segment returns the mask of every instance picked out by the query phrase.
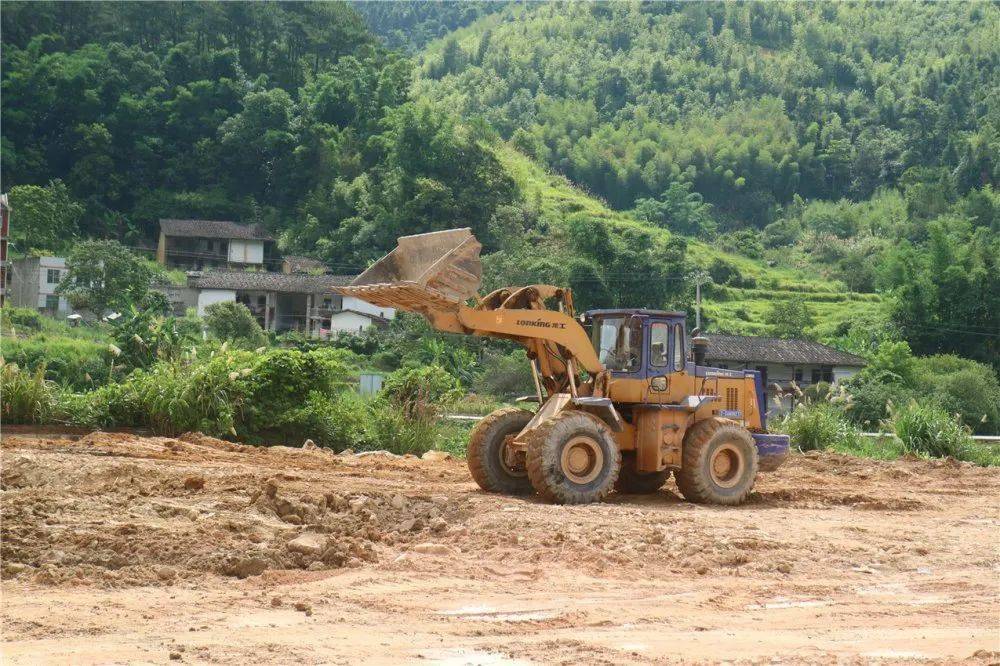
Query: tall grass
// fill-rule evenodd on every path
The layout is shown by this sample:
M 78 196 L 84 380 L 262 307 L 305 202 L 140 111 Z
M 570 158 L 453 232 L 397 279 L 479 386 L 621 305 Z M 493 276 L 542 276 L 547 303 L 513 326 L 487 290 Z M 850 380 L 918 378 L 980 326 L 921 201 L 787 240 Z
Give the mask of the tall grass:
M 858 446 L 862 438 L 859 431 L 844 418 L 841 411 L 834 405 L 828 402 L 822 401 L 809 404 L 799 404 L 794 410 L 779 421 L 777 430 L 791 436 L 792 443 L 802 451 L 823 450 L 837 446 L 850 448 Z
M 55 402 L 55 389 L 52 383 L 45 379 L 45 365 L 39 366 L 33 371 L 24 371 L 17 364 L 0 361 L 0 411 L 3 423 L 16 424 L 37 424 L 46 422 L 51 415 Z
M 958 417 L 953 417 L 937 406 L 919 403 L 915 400 L 899 407 L 889 406 L 889 418 L 882 422 L 883 430 L 893 433 L 908 452 L 936 457 L 950 457 L 958 459 L 965 459 L 971 450 L 973 443 L 969 429 L 962 425 Z

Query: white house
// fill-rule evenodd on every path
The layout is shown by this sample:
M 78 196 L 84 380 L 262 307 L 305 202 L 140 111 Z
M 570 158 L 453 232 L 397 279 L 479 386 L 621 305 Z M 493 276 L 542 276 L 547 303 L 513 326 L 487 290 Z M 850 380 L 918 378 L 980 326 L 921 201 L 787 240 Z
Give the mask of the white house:
M 334 287 L 348 284 L 352 276 L 319 275 L 254 271 L 211 271 L 188 274 L 188 288 L 193 291 L 198 315 L 203 316 L 207 307 L 218 302 L 240 302 L 247 306 L 265 330 L 281 331 L 298 330 L 317 335 L 322 331 L 342 331 L 359 332 L 373 325 L 383 326 L 396 314 L 392 308 L 379 307 L 352 297 L 343 297 L 331 291 Z
M 860 357 L 813 341 L 751 336 L 742 336 L 708 333 L 709 346 L 706 352 L 706 365 L 726 369 L 746 369 L 760 371 L 765 388 L 768 410 L 773 414 L 787 413 L 793 407 L 794 399 L 790 392 L 793 381 L 801 390 L 821 382 L 836 384 L 854 375 L 866 365 L 866 361 Z
M 29 257 L 10 262 L 9 284 L 7 286 L 7 299 L 13 306 L 39 309 L 49 315 L 68 315 L 72 310 L 66 298 L 56 294 L 55 290 L 67 271 L 65 258 L 48 256 L 46 257 Z

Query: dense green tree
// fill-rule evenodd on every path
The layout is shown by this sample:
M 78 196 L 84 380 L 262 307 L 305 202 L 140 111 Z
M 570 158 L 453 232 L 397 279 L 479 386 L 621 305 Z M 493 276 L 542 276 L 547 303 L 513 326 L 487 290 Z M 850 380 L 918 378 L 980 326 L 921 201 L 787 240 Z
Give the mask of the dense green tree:
M 244 304 L 233 302 L 220 302 L 207 306 L 204 317 L 206 327 L 217 339 L 232 342 L 247 348 L 255 348 L 267 344 L 267 336 L 250 311 Z
M 159 267 L 133 253 L 115 240 L 87 240 L 74 244 L 65 262 L 68 270 L 56 289 L 57 293 L 66 296 L 75 308 L 88 310 L 99 316 L 113 310 L 121 312 L 135 308 L 146 308 L 153 304 L 155 310 L 162 306 L 162 299 L 150 299 L 151 287 L 160 274 Z
M 810 330 L 815 323 L 814 316 L 808 305 L 798 300 L 788 300 L 784 301 L 774 301 L 765 317 L 771 335 L 780 338 L 809 338 Z
M 78 232 L 78 224 L 84 212 L 83 206 L 72 198 L 65 184 L 57 180 L 44 187 L 29 185 L 14 186 L 9 193 L 9 202 L 16 215 L 15 222 L 11 226 L 11 241 L 14 252 L 21 254 L 30 254 L 36 251 L 58 252 L 68 246 Z

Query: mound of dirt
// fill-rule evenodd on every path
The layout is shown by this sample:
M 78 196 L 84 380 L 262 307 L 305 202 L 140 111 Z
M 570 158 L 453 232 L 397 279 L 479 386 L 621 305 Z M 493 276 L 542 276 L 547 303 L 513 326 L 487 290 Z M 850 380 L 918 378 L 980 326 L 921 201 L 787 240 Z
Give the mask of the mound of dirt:
M 395 492 L 375 491 L 366 493 L 301 490 L 301 475 L 280 473 L 262 477 L 237 467 L 223 470 L 188 463 L 201 457 L 199 449 L 204 447 L 239 454 L 259 455 L 260 450 L 190 433 L 176 440 L 97 432 L 73 444 L 44 442 L 44 448 L 63 451 L 45 456 L 23 450 L 5 455 L 2 476 L 4 522 L 1 549 L 3 577 L 26 578 L 44 584 L 95 582 L 108 585 L 159 584 L 210 573 L 243 578 L 271 569 L 333 569 L 378 561 L 387 551 L 440 534 L 451 524 L 462 519 L 465 506 Z M 175 464 L 155 464 L 164 451 L 177 457 Z M 116 449 L 132 444 L 130 455 Z

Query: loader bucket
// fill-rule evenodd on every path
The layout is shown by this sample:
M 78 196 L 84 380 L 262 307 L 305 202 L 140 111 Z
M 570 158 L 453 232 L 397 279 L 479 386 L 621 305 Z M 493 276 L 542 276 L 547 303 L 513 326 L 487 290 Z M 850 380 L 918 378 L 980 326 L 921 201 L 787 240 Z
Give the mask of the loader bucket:
M 374 304 L 421 312 L 425 307 L 450 308 L 477 294 L 482 272 L 479 257 L 481 246 L 469 228 L 457 229 L 400 237 L 396 248 L 371 266 L 347 286 L 334 289 L 339 293 L 358 297 Z

